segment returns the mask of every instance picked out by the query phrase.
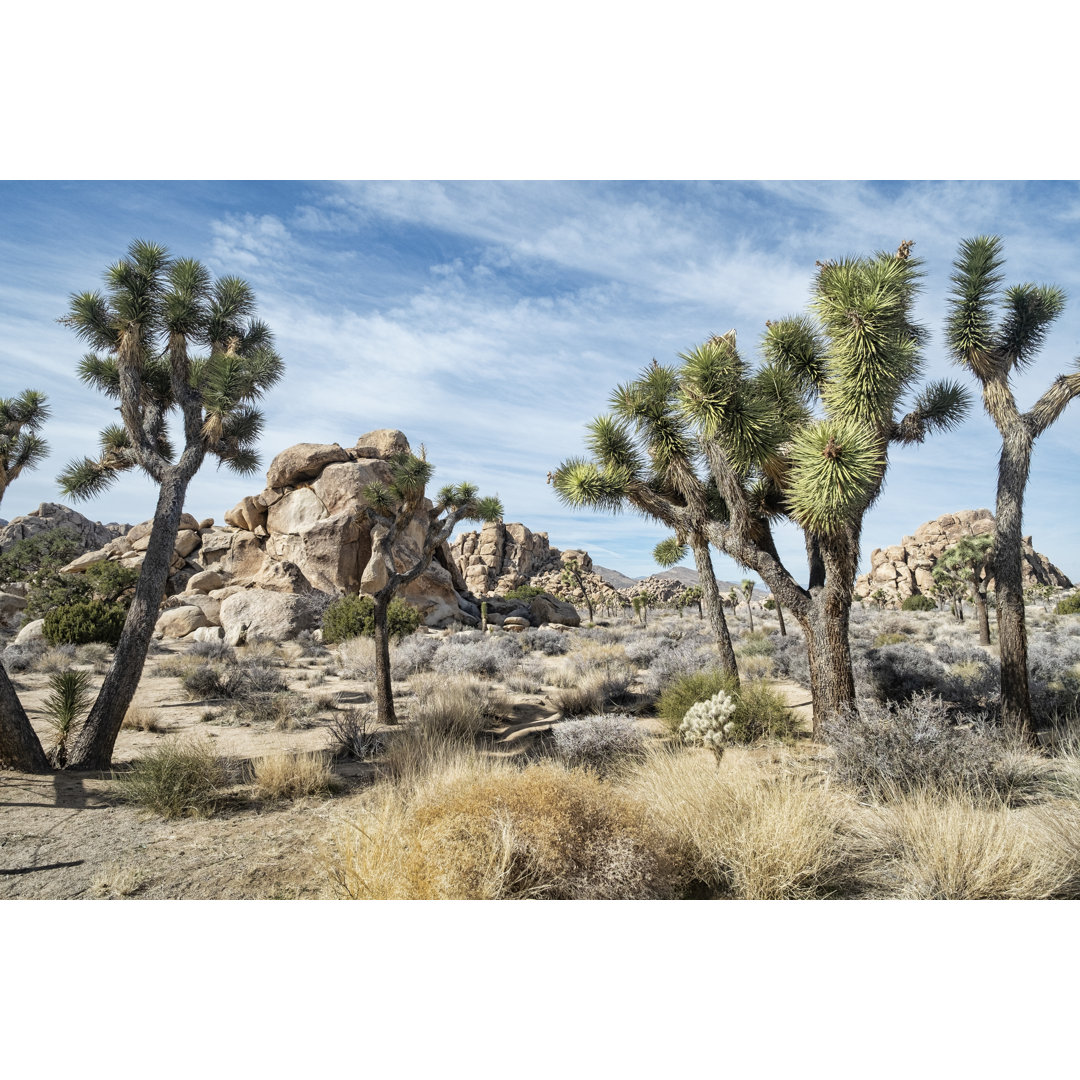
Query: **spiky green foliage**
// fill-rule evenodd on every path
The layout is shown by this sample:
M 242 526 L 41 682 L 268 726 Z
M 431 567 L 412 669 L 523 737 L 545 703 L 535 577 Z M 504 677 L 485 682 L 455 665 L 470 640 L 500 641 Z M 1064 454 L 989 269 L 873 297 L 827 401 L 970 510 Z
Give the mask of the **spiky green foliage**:
M 119 473 L 138 466 L 158 482 L 177 458 L 167 436 L 168 415 L 177 409 L 182 413 L 185 447 L 201 456 L 209 454 L 234 471 L 246 475 L 259 467 L 255 450 L 262 428 L 262 416 L 253 404 L 282 376 L 283 368 L 266 325 L 253 318 L 254 298 L 249 286 L 236 277 L 217 281 L 194 259 L 172 259 L 163 246 L 135 240 L 124 257 L 106 271 L 106 290 L 73 294 L 61 321 L 93 349 L 79 363 L 79 377 L 88 385 L 119 401 L 123 425 L 111 425 L 102 432 L 100 456 L 70 461 L 59 481 L 66 496 L 89 499 L 105 491 Z
M 674 566 L 681 562 L 687 557 L 688 551 L 687 545 L 677 537 L 669 537 L 656 545 L 653 551 L 653 560 L 662 567 L 669 568 Z
M 54 673 L 49 678 L 49 694 L 42 703 L 42 709 L 53 733 L 53 743 L 47 752 L 54 767 L 62 768 L 66 763 L 68 745 L 80 721 L 88 709 L 93 699 L 92 692 L 91 671 L 73 669 Z
M 27 389 L 17 396 L 9 398 L 0 398 L 0 502 L 9 486 L 23 471 L 35 469 L 49 453 L 48 444 L 37 433 L 51 413 L 46 396 L 39 391 Z

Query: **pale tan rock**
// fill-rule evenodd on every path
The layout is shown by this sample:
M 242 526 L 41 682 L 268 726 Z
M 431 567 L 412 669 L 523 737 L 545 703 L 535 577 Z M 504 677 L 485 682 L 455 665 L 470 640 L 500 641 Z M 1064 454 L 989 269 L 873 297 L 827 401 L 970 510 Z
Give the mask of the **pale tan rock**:
M 223 639 L 224 635 L 224 629 L 220 625 L 208 626 L 198 628 L 191 633 L 190 640 L 197 641 L 218 641 Z
M 277 641 L 289 640 L 303 630 L 316 628 L 319 621 L 317 611 L 305 597 L 260 589 L 248 589 L 231 595 L 222 602 L 220 616 L 226 640 L 231 646 L 257 637 Z
M 357 441 L 354 451 L 357 457 L 366 458 L 378 458 L 387 459 L 397 453 L 405 453 L 412 452 L 407 438 L 401 431 L 394 429 L 378 429 L 360 436 Z
M 178 532 L 177 538 L 174 547 L 175 552 L 182 557 L 187 557 L 200 546 L 200 535 L 197 531 L 184 529 Z
M 155 626 L 155 635 L 166 638 L 178 638 L 183 637 L 201 627 L 207 626 L 210 622 L 201 608 L 193 605 L 186 605 L 179 607 L 168 609 L 159 616 Z
M 311 488 L 304 487 L 295 489 L 267 510 L 266 526 L 269 533 L 300 534 L 310 528 L 319 520 L 328 516 L 326 507 Z
M 579 626 L 581 621 L 579 613 L 573 605 L 560 600 L 547 593 L 533 598 L 529 606 L 530 612 L 536 624 L 553 623 L 569 626 Z
M 44 640 L 44 635 L 43 630 L 44 618 L 25 623 L 19 630 L 14 640 L 14 644 L 25 644 L 32 641 Z
M 209 517 L 199 521 L 198 526 L 199 530 L 202 531 L 212 528 L 215 522 L 213 517 Z
M 312 488 L 324 506 L 327 514 L 332 516 L 345 512 L 356 513 L 366 505 L 362 492 L 364 487 L 374 482 L 388 484 L 391 478 L 391 468 L 386 462 L 373 458 L 365 460 L 328 465 L 312 484 Z
M 292 446 L 278 454 L 272 461 L 267 473 L 267 486 L 271 488 L 280 488 L 316 478 L 324 467 L 329 464 L 348 460 L 348 453 L 338 444 L 324 444 L 305 443 Z
M 266 507 L 254 497 L 246 496 L 235 506 L 224 514 L 225 523 L 241 530 L 253 531 L 260 526 L 265 525 L 267 513 Z
M 104 549 L 96 551 L 87 552 L 61 568 L 60 573 L 69 574 L 83 572 L 91 567 L 108 561 L 109 553 Z
M 0 622 L 8 623 L 17 617 L 27 607 L 27 601 L 25 597 L 10 592 L 0 592 Z
M 192 593 L 208 593 L 212 590 L 221 588 L 224 583 L 221 575 L 215 571 L 205 570 L 193 575 L 187 582 L 186 591 Z

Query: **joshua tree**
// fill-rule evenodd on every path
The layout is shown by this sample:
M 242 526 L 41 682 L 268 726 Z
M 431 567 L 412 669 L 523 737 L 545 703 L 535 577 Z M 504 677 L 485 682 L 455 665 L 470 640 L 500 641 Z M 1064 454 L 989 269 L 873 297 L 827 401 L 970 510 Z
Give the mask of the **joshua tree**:
M 754 589 L 754 584 L 752 580 L 748 579 L 743 579 L 740 584 L 744 595 L 749 617 L 749 629 L 752 634 L 754 629 L 751 603 Z
M 170 259 L 164 247 L 135 240 L 126 256 L 106 272 L 107 291 L 73 294 L 68 314 L 62 320 L 96 351 L 83 357 L 79 371 L 83 381 L 118 401 L 122 424 L 109 426 L 100 434 L 101 456 L 70 463 L 59 480 L 64 494 L 85 499 L 103 492 L 122 472 L 138 467 L 159 489 L 154 521 L 135 592 L 112 665 L 68 755 L 68 768 L 101 769 L 109 767 L 115 739 L 139 681 L 164 591 L 188 484 L 208 455 L 240 474 L 252 474 L 259 466 L 254 447 L 262 426 L 262 416 L 252 403 L 280 378 L 282 367 L 267 326 L 253 317 L 255 299 L 247 283 L 232 276 L 213 281 L 207 270 L 194 259 Z M 0 754 L 14 763 L 12 749 L 22 747 L 21 768 L 31 767 L 38 759 L 24 747 L 36 739 L 22 711 L 10 709 L 5 677 L 0 679 Z M 172 411 L 179 411 L 185 445 L 178 455 L 169 444 L 166 425 Z
M 765 364 L 753 373 L 738 354 L 734 332 L 712 338 L 683 357 L 679 369 L 662 369 L 669 386 L 666 403 L 691 429 L 707 465 L 722 512 L 702 516 L 711 542 L 758 576 L 803 626 L 810 666 L 816 731 L 826 717 L 847 712 L 855 703 L 848 628 L 863 516 L 880 492 L 887 470 L 889 445 L 921 443 L 929 432 L 956 424 L 967 408 L 967 395 L 957 383 L 938 383 L 923 389 L 905 415 L 899 412 L 903 399 L 916 387 L 922 366 L 919 351 L 924 332 L 910 318 L 920 272 L 907 241 L 895 253 L 819 264 L 812 303 L 817 322 L 800 316 L 769 324 L 764 340 Z M 772 535 L 772 520 L 786 516 L 804 532 L 810 568 L 809 584 L 804 589 L 780 560 Z M 612 453 L 594 486 L 601 491 L 608 475 L 612 488 L 634 461 L 630 453 Z M 656 408 L 648 396 L 628 396 L 629 408 Z
M 23 471 L 35 468 L 48 454 L 48 444 L 36 433 L 50 414 L 45 394 L 34 390 L 25 390 L 19 396 L 11 398 L 0 398 L 0 504 L 8 487 Z
M 657 546 L 653 556 L 662 567 L 676 565 L 691 549 L 699 576 L 703 604 L 712 629 L 722 671 L 738 680 L 736 660 L 711 561 L 706 523 L 709 517 L 725 512 L 715 490 L 698 476 L 693 464 L 697 449 L 696 440 L 672 401 L 677 380 L 674 372 L 654 362 L 633 382 L 617 387 L 610 400 L 615 414 L 598 417 L 589 425 L 587 441 L 591 459 L 573 458 L 561 464 L 552 477 L 558 498 L 572 507 L 586 506 L 615 513 L 630 508 L 673 529 L 676 535 Z
M 774 597 L 770 596 L 763 601 L 763 609 L 776 612 L 779 625 L 779 632 L 781 636 L 786 636 L 786 628 L 783 615 L 782 605 L 779 604 Z
M 1022 527 L 1023 505 L 1034 444 L 1080 393 L 1080 369 L 1058 376 L 1028 412 L 1021 412 L 1013 394 L 1012 375 L 1032 363 L 1051 326 L 1064 309 L 1065 295 L 1055 287 L 1027 283 L 1010 287 L 1001 296 L 1002 241 L 996 236 L 982 236 L 963 241 L 955 264 L 946 335 L 955 360 L 980 382 L 984 408 L 1000 431 L 1002 444 L 999 458 L 994 537 L 996 605 L 1001 661 L 1002 712 L 1005 723 L 1030 736 L 1033 730 L 1027 663 L 1027 644 L 1022 577 Z M 995 327 L 995 308 L 1000 306 L 1000 319 Z
M 932 572 L 938 581 L 939 573 L 942 581 L 955 580 L 963 591 L 970 587 L 970 596 L 975 607 L 978 620 L 981 646 L 991 644 L 986 591 L 987 581 L 993 574 L 993 535 L 984 535 L 965 537 L 947 549 L 935 565 Z
M 367 485 L 362 492 L 366 505 L 358 516 L 360 521 L 371 526 L 372 553 L 362 581 L 374 599 L 374 636 L 376 648 L 376 705 L 378 722 L 388 724 L 396 723 L 390 671 L 387 610 L 397 591 L 415 579 L 429 567 L 435 552 L 461 520 L 496 521 L 502 517 L 503 507 L 497 497 L 478 498 L 477 488 L 470 484 L 448 485 L 439 491 L 436 504 L 428 510 L 425 506 L 425 490 L 434 470 L 421 451 L 421 458 L 409 453 L 399 453 L 390 458 L 391 476 L 389 484 L 378 482 Z M 406 549 L 400 542 L 418 515 L 426 518 L 418 551 Z
M 581 593 L 587 608 L 590 626 L 594 621 L 594 614 L 593 603 L 583 576 L 579 562 L 576 558 L 569 558 L 564 562 L 561 577 L 562 582 L 566 585 L 577 588 Z
M 703 597 L 703 591 L 701 585 L 685 588 L 679 596 L 678 602 L 682 607 L 691 605 L 692 604 L 698 608 L 699 619 L 703 619 L 702 601 Z
M 963 602 L 968 593 L 968 583 L 961 578 L 955 567 L 947 567 L 939 560 L 932 569 L 932 574 L 935 584 L 933 591 L 934 597 L 942 602 L 947 602 L 954 618 L 960 623 L 964 622 Z

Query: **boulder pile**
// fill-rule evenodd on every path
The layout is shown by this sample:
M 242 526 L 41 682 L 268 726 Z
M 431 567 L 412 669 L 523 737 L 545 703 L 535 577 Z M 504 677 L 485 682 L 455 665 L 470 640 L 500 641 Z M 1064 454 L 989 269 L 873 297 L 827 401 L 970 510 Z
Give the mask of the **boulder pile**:
M 926 593 L 934 587 L 932 569 L 947 549 L 966 536 L 975 536 L 992 532 L 994 525 L 994 516 L 987 508 L 947 514 L 921 525 L 913 535 L 903 537 L 900 544 L 870 552 L 871 570 L 855 580 L 855 595 L 865 598 L 882 589 L 889 603 L 898 605 L 909 596 Z M 1023 539 L 1022 573 L 1025 585 L 1045 585 L 1068 588 L 1073 583 L 1045 556 L 1035 551 L 1029 535 Z
M 80 513 L 61 504 L 41 503 L 37 509 L 26 515 L 18 516 L 0 527 L 0 552 L 5 551 L 19 541 L 30 538 L 37 534 L 63 528 L 77 537 L 85 552 L 102 547 L 117 537 L 125 534 L 132 526 L 113 523 L 104 525 L 91 520 Z

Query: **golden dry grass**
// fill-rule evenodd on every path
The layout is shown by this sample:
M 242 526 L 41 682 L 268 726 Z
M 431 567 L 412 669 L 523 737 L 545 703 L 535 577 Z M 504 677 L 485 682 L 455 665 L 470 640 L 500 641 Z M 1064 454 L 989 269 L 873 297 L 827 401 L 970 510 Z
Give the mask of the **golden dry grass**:
M 649 898 L 677 895 L 687 869 L 679 846 L 650 822 L 642 803 L 587 773 L 546 762 L 518 769 L 505 761 L 461 753 L 443 760 L 441 768 L 412 790 L 385 784 L 372 793 L 360 817 L 339 829 L 325 856 L 325 867 L 343 896 L 374 899 Z
M 338 785 L 327 756 L 317 752 L 294 754 L 279 752 L 259 758 L 252 763 L 253 777 L 258 793 L 263 797 L 271 800 L 292 799 L 314 796 L 324 796 L 333 792 Z
M 151 708 L 133 704 L 128 708 L 121 725 L 122 729 L 156 733 L 164 730 L 157 713 Z
M 630 770 L 625 781 L 629 790 L 647 804 L 654 823 L 693 854 L 694 876 L 708 889 L 739 899 L 791 899 L 829 896 L 843 887 L 851 874 L 851 854 L 847 832 L 851 801 L 813 776 L 800 776 L 795 770 L 758 765 L 745 750 L 729 750 L 718 765 L 713 755 L 701 750 L 658 750 Z

